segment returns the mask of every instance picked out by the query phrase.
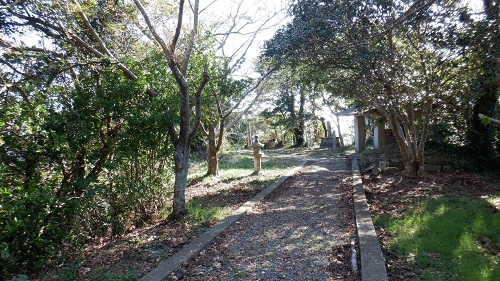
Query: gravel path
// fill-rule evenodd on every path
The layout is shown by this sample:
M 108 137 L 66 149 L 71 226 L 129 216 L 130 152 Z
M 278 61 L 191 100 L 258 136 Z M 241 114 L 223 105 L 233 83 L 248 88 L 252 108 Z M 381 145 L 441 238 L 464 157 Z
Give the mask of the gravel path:
M 266 199 L 249 213 L 223 233 L 199 255 L 169 276 L 169 280 L 357 280 L 360 278 L 350 270 L 350 240 L 354 235 L 354 217 L 352 209 L 352 190 L 349 166 L 345 158 L 316 155 L 296 174 L 279 187 Z

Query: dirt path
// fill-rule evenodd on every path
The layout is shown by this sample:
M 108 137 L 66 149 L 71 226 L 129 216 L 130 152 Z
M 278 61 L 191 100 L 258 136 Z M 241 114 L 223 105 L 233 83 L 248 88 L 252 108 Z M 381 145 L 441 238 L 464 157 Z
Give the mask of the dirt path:
M 349 165 L 345 158 L 337 158 L 317 154 L 310 156 L 311 160 L 302 170 L 279 187 L 266 199 L 250 213 L 226 231 L 192 261 L 169 276 L 169 280 L 347 280 L 358 280 L 357 274 L 352 273 L 350 267 L 350 240 L 354 235 L 355 228 L 352 207 L 352 189 Z

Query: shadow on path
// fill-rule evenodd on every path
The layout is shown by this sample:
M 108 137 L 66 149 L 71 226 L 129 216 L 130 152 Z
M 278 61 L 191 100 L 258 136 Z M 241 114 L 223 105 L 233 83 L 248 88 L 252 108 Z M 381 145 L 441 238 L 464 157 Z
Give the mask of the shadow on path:
M 169 276 L 169 280 L 339 280 L 358 280 L 359 277 L 350 271 L 350 239 L 355 235 L 355 227 L 352 203 L 351 167 L 345 158 L 337 158 L 321 153 L 307 153 L 311 160 L 296 174 L 279 187 L 250 212 L 224 232 L 199 255 Z

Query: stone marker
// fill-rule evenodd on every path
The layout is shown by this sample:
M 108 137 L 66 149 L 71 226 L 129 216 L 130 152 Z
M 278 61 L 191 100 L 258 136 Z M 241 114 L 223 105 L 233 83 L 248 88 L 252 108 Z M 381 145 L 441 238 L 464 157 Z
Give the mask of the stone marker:
M 382 171 L 386 170 L 384 169 L 388 167 L 389 167 L 389 162 L 387 161 L 379 161 L 379 166 Z
M 261 169 L 261 157 L 263 154 L 261 153 L 261 149 L 264 145 L 263 144 L 259 142 L 259 140 L 257 134 L 254 138 L 254 143 L 251 145 L 253 149 L 254 163 L 254 170 L 253 174 L 256 175 L 257 175 L 260 173 Z
M 400 173 L 400 172 L 399 168 L 395 167 L 388 167 L 383 170 L 385 174 L 391 175 Z

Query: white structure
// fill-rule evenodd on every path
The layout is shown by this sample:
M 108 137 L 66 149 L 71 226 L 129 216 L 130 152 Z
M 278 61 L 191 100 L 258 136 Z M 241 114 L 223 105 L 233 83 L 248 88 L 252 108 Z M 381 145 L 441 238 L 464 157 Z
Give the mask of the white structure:
M 377 149 L 381 147 L 386 145 L 386 137 L 385 124 L 377 124 L 374 129 L 374 148 Z
M 335 114 L 338 116 L 354 116 L 354 134 L 355 152 L 359 153 L 365 150 L 366 146 L 366 122 L 364 114 L 362 112 L 358 112 L 356 107 L 352 107 L 348 109 Z M 387 144 L 387 134 L 385 128 L 385 124 L 377 124 L 374 129 L 374 148 L 377 149 Z

